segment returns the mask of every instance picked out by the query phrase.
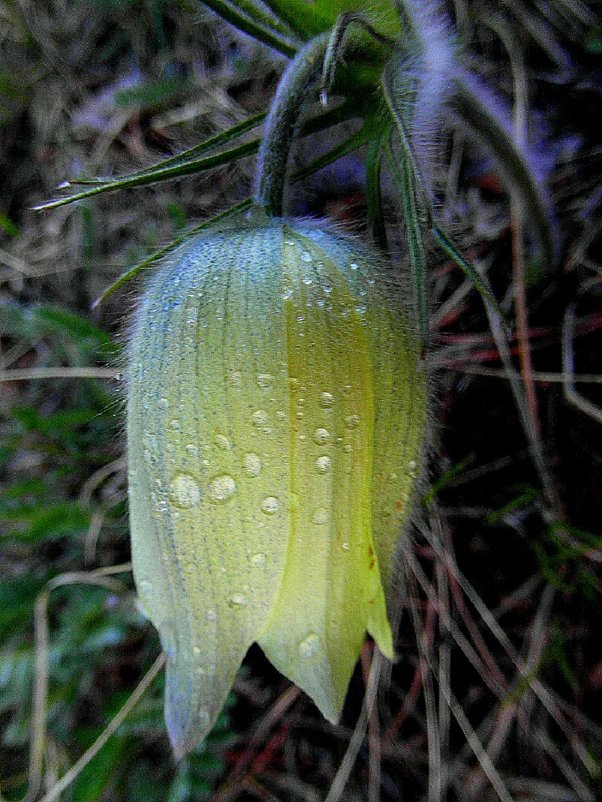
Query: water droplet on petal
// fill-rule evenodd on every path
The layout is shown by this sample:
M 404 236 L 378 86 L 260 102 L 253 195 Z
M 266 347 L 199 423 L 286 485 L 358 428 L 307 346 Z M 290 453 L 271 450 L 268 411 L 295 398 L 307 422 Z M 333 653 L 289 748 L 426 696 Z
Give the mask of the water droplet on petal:
M 224 450 L 231 450 L 232 446 L 231 442 L 226 436 L 221 434 L 217 434 L 214 439 L 215 444 L 219 449 Z
M 172 504 L 185 509 L 190 508 L 199 504 L 202 495 L 200 487 L 194 478 L 188 474 L 179 474 L 174 477 L 169 487 L 169 497 Z
M 320 651 L 320 641 L 318 635 L 311 631 L 304 639 L 299 642 L 298 649 L 300 656 L 307 658 L 314 656 Z
M 244 594 L 240 593 L 234 593 L 229 597 L 228 602 L 230 606 L 236 608 L 245 606 L 247 603 L 247 598 Z
M 259 427 L 265 427 L 269 420 L 269 414 L 264 410 L 258 410 L 252 414 L 252 422 L 254 426 Z
M 243 465 L 244 475 L 250 478 L 259 476 L 261 471 L 261 461 L 258 455 L 254 453 L 247 453 L 244 458 Z
M 315 510 L 312 516 L 312 520 L 314 524 L 319 525 L 324 525 L 328 523 L 330 518 L 330 513 L 328 509 L 324 507 L 320 507 Z
M 279 502 L 277 498 L 273 496 L 268 496 L 262 500 L 261 505 L 261 510 L 267 515 L 272 515 L 276 513 L 279 508 Z
M 231 476 L 225 474 L 215 477 L 209 484 L 207 493 L 210 499 L 218 504 L 226 501 L 236 492 L 236 484 L 234 480 Z
M 329 442 L 330 438 L 330 433 L 324 428 L 317 428 L 314 433 L 313 439 L 316 444 L 323 445 Z
M 320 406 L 325 409 L 329 409 L 333 406 L 335 401 L 334 397 L 331 393 L 327 392 L 322 392 L 320 396 Z
M 316 459 L 315 464 L 316 470 L 321 474 L 327 474 L 331 467 L 331 458 L 327 455 L 322 455 Z

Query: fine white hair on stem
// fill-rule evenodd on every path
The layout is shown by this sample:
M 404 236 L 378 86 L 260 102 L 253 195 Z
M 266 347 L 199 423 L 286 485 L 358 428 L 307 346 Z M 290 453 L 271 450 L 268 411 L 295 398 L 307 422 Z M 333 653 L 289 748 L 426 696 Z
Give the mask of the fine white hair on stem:
M 429 189 L 440 149 L 439 143 L 444 113 L 452 86 L 450 79 L 455 63 L 452 26 L 438 0 L 398 0 L 397 5 L 406 34 L 401 54 L 404 69 L 399 72 L 406 90 L 412 99 L 412 106 L 408 132 L 429 194 Z

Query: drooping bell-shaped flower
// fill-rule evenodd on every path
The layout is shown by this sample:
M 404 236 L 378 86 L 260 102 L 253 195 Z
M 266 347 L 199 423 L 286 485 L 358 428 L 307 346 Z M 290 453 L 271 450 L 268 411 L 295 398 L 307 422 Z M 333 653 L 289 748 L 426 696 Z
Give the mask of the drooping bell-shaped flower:
M 307 693 L 331 722 L 337 720 L 366 631 L 389 659 L 395 657 L 386 601 L 396 543 L 406 521 L 423 451 L 426 417 L 426 381 L 395 277 L 375 257 L 350 240 L 310 224 L 277 220 L 264 226 L 229 229 L 194 240 L 152 277 L 136 315 L 129 350 L 129 390 L 127 414 L 130 510 L 134 575 L 142 606 L 159 631 L 167 658 L 166 721 L 176 755 L 184 754 L 210 731 L 250 644 L 257 642 L 274 665 Z

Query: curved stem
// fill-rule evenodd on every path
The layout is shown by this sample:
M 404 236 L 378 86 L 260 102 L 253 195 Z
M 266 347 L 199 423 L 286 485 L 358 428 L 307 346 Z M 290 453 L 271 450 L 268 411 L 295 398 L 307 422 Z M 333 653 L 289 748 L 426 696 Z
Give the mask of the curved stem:
M 283 197 L 289 153 L 299 122 L 299 115 L 313 85 L 321 78 L 322 66 L 329 39 L 329 33 L 324 33 L 311 40 L 300 50 L 284 72 L 279 84 L 267 118 L 259 153 L 255 195 L 256 203 L 269 214 L 277 217 L 282 215 L 283 207 Z

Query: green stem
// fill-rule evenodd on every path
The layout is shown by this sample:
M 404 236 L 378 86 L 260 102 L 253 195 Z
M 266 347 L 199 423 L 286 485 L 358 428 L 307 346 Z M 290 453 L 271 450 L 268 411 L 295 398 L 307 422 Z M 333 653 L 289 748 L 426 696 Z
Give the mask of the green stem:
M 321 77 L 324 58 L 329 39 L 329 33 L 324 33 L 308 42 L 298 53 L 286 69 L 279 84 L 266 121 L 259 153 L 255 195 L 257 205 L 272 216 L 281 217 L 283 212 L 283 198 L 289 153 L 299 125 L 300 112 L 307 101 L 313 86 Z

